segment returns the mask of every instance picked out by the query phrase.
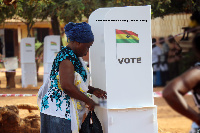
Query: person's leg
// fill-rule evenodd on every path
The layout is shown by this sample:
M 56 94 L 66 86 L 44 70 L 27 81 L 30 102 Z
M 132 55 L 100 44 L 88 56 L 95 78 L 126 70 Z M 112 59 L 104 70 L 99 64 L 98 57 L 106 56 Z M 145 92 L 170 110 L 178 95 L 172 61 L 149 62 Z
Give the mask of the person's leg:
M 165 84 L 165 71 L 161 71 L 160 73 L 161 77 L 160 75 L 161 79 L 161 86 L 164 86 Z
M 153 87 L 156 87 L 156 72 L 154 70 L 153 75 Z
M 161 81 L 161 71 L 156 71 L 156 86 L 161 86 L 162 82 Z

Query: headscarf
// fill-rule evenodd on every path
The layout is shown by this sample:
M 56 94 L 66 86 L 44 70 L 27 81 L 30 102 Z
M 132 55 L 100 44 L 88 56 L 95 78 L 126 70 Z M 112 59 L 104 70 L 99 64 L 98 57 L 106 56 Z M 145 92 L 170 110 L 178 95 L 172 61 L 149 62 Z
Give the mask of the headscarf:
M 82 43 L 86 43 L 93 42 L 94 40 L 94 36 L 91 29 L 91 26 L 85 22 L 80 23 L 76 23 L 70 22 L 69 23 L 65 25 L 64 30 L 65 28 L 65 33 L 68 39 L 70 39 L 70 41 L 76 41 Z

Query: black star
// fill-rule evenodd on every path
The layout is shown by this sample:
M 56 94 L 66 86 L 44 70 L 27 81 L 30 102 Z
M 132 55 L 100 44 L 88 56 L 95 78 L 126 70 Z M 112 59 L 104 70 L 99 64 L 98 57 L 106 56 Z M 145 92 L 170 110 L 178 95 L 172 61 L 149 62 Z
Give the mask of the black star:
M 125 37 L 129 38 L 131 36 L 128 35 Z

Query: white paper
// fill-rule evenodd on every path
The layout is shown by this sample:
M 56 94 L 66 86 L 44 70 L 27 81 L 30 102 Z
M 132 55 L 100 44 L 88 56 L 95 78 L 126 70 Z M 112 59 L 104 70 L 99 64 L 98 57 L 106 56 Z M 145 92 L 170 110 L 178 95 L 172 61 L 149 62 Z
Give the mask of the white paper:
M 18 61 L 17 57 L 6 57 L 4 60 L 4 65 L 6 69 L 6 71 L 9 71 L 14 70 L 18 68 Z

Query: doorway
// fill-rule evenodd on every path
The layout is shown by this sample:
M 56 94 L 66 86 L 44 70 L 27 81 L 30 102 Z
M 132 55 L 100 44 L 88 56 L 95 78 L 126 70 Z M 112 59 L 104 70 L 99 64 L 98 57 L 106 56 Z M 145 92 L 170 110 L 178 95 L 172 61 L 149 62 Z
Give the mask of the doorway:
M 15 29 L 5 29 L 5 37 L 4 35 L 5 39 L 5 57 L 11 57 L 18 56 L 18 49 L 19 51 L 18 47 L 18 43 L 17 30 Z

